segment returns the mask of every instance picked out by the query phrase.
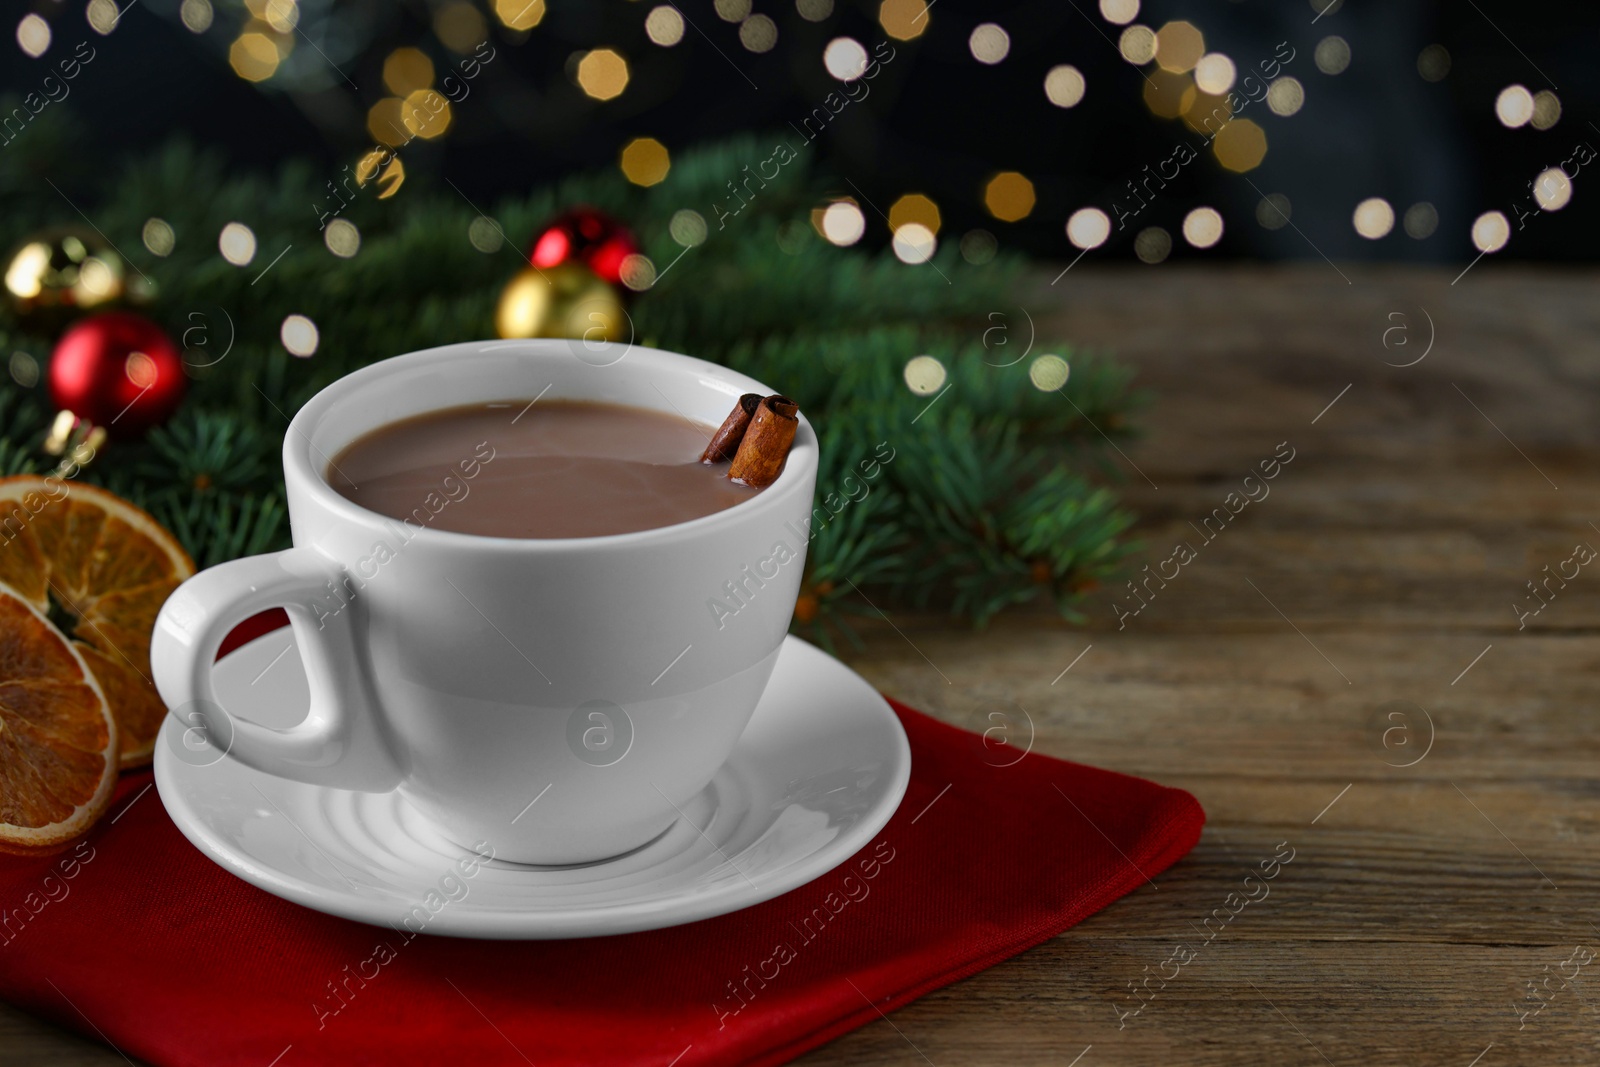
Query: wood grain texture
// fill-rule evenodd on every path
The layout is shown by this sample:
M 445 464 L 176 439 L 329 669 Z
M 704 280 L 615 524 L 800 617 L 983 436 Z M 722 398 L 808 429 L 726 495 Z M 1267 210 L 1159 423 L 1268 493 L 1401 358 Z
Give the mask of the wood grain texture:
M 1090 920 L 1017 958 L 928 996 L 801 1059 L 809 1067 L 881 1064 L 979 1065 L 1232 1064 L 1590 1064 L 1600 1060 L 1600 958 L 1523 1024 L 1513 1007 L 1579 945 L 1600 951 L 1600 566 L 1583 567 L 1520 632 L 1514 606 L 1581 541 L 1600 547 L 1600 302 L 1595 273 L 1500 269 L 1486 260 L 1452 288 L 1453 271 L 1340 267 L 1075 269 L 1061 283 L 1018 298 L 1048 334 L 1120 356 L 1151 395 L 1144 438 L 1113 456 L 1144 547 L 1130 571 L 1162 559 L 1259 464 L 1287 440 L 1296 458 L 1121 630 L 1110 588 L 1095 591 L 1086 629 L 1035 612 L 1010 615 L 980 633 L 915 615 L 868 627 L 851 664 L 881 689 L 956 724 L 982 731 L 996 709 L 1031 724 L 1035 751 L 1142 775 L 1193 791 L 1210 815 L 1201 844 L 1173 869 Z M 0 1007 L 0 1063 L 122 1064 L 119 1054 Z M 1208 944 L 1196 928 L 1284 840 L 1296 850 L 1264 900 L 1248 905 Z M 1159 967 L 1181 943 L 1197 953 L 1136 1017 L 1128 986 Z

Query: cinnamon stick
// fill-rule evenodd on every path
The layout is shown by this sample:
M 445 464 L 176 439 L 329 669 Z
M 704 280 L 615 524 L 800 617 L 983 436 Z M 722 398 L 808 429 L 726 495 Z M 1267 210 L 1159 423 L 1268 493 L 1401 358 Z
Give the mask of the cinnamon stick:
M 729 460 L 734 457 L 753 417 L 763 398 L 759 394 L 749 393 L 741 396 L 733 409 L 716 432 L 700 458 L 700 462 L 708 464 Z
M 728 471 L 728 477 L 737 483 L 760 489 L 766 488 L 777 479 L 792 446 L 798 425 L 797 415 L 798 405 L 791 399 L 778 394 L 763 399 L 751 420 Z

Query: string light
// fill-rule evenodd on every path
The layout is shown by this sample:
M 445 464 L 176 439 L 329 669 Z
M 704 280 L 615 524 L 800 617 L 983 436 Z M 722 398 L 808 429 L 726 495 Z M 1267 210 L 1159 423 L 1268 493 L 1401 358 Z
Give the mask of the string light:
M 1071 244 L 1078 249 L 1086 251 L 1098 247 L 1104 243 L 1109 236 L 1110 230 L 1110 218 L 1098 208 L 1087 207 L 1078 210 L 1070 216 L 1066 225 L 1066 234 Z
M 1420 202 L 1413 205 L 1406 211 L 1403 221 L 1403 228 L 1409 237 L 1419 240 L 1425 239 L 1434 233 L 1439 222 L 1437 211 L 1431 203 Z
M 1190 211 L 1185 217 L 1182 228 L 1185 239 L 1190 245 L 1198 249 L 1206 249 L 1212 247 L 1221 239 L 1224 229 L 1223 219 L 1217 211 L 1209 207 L 1200 207 Z
M 1353 213 L 1352 220 L 1355 229 L 1359 235 L 1370 240 L 1380 239 L 1392 231 L 1396 219 L 1392 206 L 1384 199 L 1375 197 L 1364 200 L 1358 204 Z
M 615 50 L 608 48 L 599 48 L 591 51 L 584 55 L 577 65 L 576 80 L 584 92 L 592 98 L 602 101 L 611 100 L 622 94 L 628 83 L 630 75 L 626 60 Z
M 1003 61 L 1010 52 L 1010 38 L 1004 29 L 995 23 L 983 23 L 974 28 L 969 38 L 969 50 L 976 60 L 986 65 L 995 65 Z
M 906 363 L 903 372 L 903 377 L 909 389 L 916 395 L 927 396 L 938 392 L 946 381 L 947 373 L 943 364 L 936 358 L 930 355 L 917 355 Z
M 1033 183 L 1022 174 L 1008 171 L 995 174 L 986 185 L 984 195 L 985 206 L 992 216 L 1002 221 L 1013 222 L 1026 217 L 1033 209 L 1036 199 Z
M 235 266 L 246 266 L 253 260 L 257 249 L 256 237 L 250 227 L 238 222 L 230 222 L 224 226 L 219 236 L 219 250 L 226 261 Z
M 1471 232 L 1471 236 L 1474 246 L 1484 253 L 1498 252 L 1509 241 L 1510 229 L 1506 216 L 1498 211 L 1490 211 L 1482 214 L 1474 222 Z
M 842 81 L 851 81 L 863 76 L 868 65 L 868 55 L 864 46 L 854 38 L 846 37 L 838 37 L 829 42 L 824 51 L 823 59 L 825 68 L 835 78 Z
M 879 9 L 879 22 L 887 35 L 898 40 L 913 40 L 926 31 L 929 21 L 929 12 L 926 0 L 883 0 Z
M 52 38 L 50 25 L 39 15 L 30 13 L 19 22 L 16 32 L 16 39 L 23 52 L 31 58 L 38 58 L 49 48 Z
M 280 339 L 285 349 L 292 355 L 302 358 L 307 358 L 314 354 L 318 346 L 320 338 L 318 329 L 313 321 L 304 315 L 291 314 L 283 320 L 280 330 Z
M 1072 108 L 1082 101 L 1086 90 L 1086 83 L 1083 75 L 1075 66 L 1063 64 L 1054 67 L 1047 73 L 1044 83 L 1045 92 L 1048 100 L 1054 105 L 1061 108 Z
M 1280 193 L 1274 193 L 1266 196 L 1258 202 L 1255 214 L 1259 225 L 1268 230 L 1277 230 L 1289 224 L 1292 213 L 1292 206 L 1288 197 Z
M 1351 58 L 1351 51 L 1347 41 L 1342 37 L 1335 35 L 1322 39 L 1314 50 L 1314 62 L 1320 72 L 1329 75 L 1338 75 L 1348 68 Z
M 645 26 L 647 34 L 653 42 L 664 47 L 674 46 L 681 42 L 684 35 L 685 25 L 681 14 L 672 5 L 660 5 L 651 10 L 646 19 Z
M 623 149 L 620 156 L 620 168 L 627 179 L 633 184 L 645 187 L 657 184 L 666 177 L 671 165 L 669 152 L 662 143 L 648 136 L 631 140 Z

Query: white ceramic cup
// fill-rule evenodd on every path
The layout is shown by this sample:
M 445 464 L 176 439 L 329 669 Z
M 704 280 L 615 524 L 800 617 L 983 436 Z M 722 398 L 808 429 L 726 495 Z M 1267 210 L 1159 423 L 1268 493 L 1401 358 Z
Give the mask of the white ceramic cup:
M 340 450 L 370 430 L 422 413 L 481 402 L 508 401 L 507 423 L 530 398 L 602 401 L 676 413 L 714 429 L 743 393 L 773 391 L 729 369 L 685 356 L 631 346 L 529 340 L 457 344 L 392 358 L 352 373 L 322 390 L 294 416 L 284 441 L 283 460 L 294 548 L 211 567 L 179 586 L 160 612 L 151 644 L 155 682 L 170 710 L 233 758 L 270 774 L 343 789 L 378 792 L 396 789 L 450 838 L 465 845 L 488 841 L 499 859 L 542 865 L 594 861 L 635 849 L 664 831 L 730 755 L 773 670 L 797 598 L 817 469 L 817 439 L 803 416 L 785 468 L 773 486 L 732 508 L 676 525 L 633 533 L 573 539 L 507 539 L 432 529 L 424 522 L 471 488 L 477 456 L 463 456 L 459 475 L 407 523 L 361 508 L 332 489 L 323 473 Z M 263 609 L 285 607 L 310 681 L 311 705 L 304 721 L 283 731 L 232 717 L 217 702 L 210 673 L 219 645 L 235 625 Z

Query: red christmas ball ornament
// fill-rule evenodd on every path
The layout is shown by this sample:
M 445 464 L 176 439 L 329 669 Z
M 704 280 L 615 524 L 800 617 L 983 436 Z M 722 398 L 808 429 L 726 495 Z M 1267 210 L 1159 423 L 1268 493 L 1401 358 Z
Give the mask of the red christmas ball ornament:
M 635 236 L 619 221 L 591 207 L 578 206 L 557 216 L 549 222 L 533 245 L 529 258 L 533 266 L 544 270 L 571 260 L 580 262 L 609 284 L 620 285 L 623 260 L 641 251 Z
M 78 322 L 59 339 L 52 354 L 49 371 L 50 394 L 57 407 L 106 430 L 112 437 L 129 438 L 166 421 L 177 410 L 186 389 L 186 379 L 179 350 L 161 328 L 137 314 L 118 311 L 99 314 Z

